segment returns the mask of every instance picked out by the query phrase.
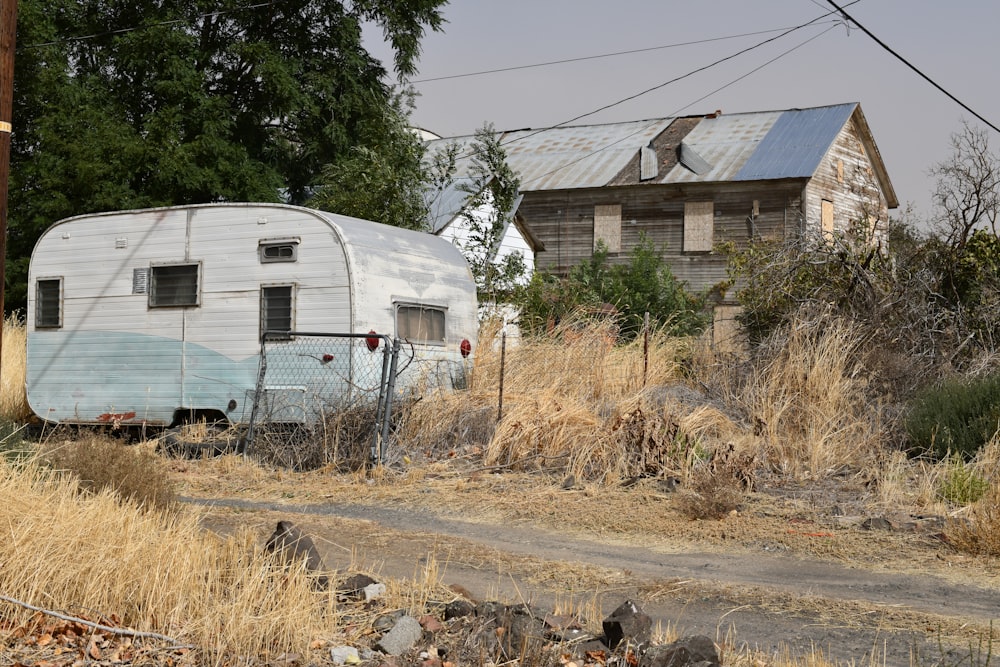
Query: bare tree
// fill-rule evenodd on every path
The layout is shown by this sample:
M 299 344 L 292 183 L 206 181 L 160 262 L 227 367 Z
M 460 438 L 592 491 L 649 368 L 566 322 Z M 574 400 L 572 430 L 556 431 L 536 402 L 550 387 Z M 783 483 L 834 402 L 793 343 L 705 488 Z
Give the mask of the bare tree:
M 996 236 L 998 217 L 1000 210 L 1000 158 L 990 150 L 988 136 L 985 130 L 964 123 L 961 132 L 953 134 L 951 139 L 952 153 L 950 158 L 935 165 L 929 172 L 938 179 L 933 199 L 938 210 L 934 228 L 948 246 L 959 250 L 963 250 L 975 230 L 984 229 Z

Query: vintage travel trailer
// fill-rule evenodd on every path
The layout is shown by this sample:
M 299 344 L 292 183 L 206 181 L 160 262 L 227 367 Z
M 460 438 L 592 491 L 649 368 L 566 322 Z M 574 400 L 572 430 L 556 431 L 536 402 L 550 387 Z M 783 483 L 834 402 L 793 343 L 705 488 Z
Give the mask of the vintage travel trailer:
M 241 203 L 182 206 L 78 216 L 55 223 L 39 238 L 29 263 L 27 393 L 30 408 L 43 420 L 54 423 L 171 426 L 193 417 L 239 424 L 250 420 L 258 375 L 262 332 L 376 333 L 405 341 L 404 354 L 424 363 L 401 363 L 400 387 L 431 369 L 438 384 L 461 376 L 475 347 L 477 328 L 476 287 L 464 257 L 450 242 L 428 234 L 295 206 Z M 377 350 L 377 337 L 350 339 L 348 353 L 322 356 L 303 349 L 300 373 L 337 372 L 344 391 L 355 385 L 354 369 Z M 301 337 L 289 336 L 273 344 L 294 350 Z M 281 381 L 293 387 L 309 380 L 291 376 Z

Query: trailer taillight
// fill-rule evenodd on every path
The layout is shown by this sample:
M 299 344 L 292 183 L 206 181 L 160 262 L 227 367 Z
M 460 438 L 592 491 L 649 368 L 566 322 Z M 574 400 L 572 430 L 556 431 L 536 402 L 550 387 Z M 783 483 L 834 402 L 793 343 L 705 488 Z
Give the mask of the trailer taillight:
M 472 348 L 471 342 L 467 339 L 463 339 L 460 344 L 460 353 L 463 358 L 467 358 L 471 354 Z
M 367 333 L 371 334 L 365 338 L 365 342 L 367 347 L 370 351 L 375 351 L 379 346 L 381 338 L 374 334 L 378 333 L 374 330 L 371 330 Z

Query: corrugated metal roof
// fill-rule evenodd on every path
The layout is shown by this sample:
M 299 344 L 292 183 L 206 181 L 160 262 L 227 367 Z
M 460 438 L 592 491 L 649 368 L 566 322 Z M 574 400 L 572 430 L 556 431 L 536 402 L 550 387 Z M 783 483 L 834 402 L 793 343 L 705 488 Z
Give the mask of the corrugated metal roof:
M 529 191 L 602 187 L 612 180 L 633 157 L 637 156 L 640 148 L 646 145 L 669 125 L 671 118 L 597 125 L 562 127 L 538 130 L 521 130 L 503 133 L 501 143 L 507 154 L 507 162 L 521 179 L 521 191 Z M 473 137 L 459 137 L 431 142 L 431 149 L 457 141 L 464 152 L 472 144 Z M 459 160 L 458 174 L 465 174 L 469 160 Z
M 748 160 L 771 129 L 783 112 L 771 112 L 743 113 L 704 118 L 683 140 L 683 144 L 689 147 L 709 165 L 709 170 L 697 173 L 678 163 L 660 182 L 664 183 L 685 182 L 714 182 L 730 180 Z
M 637 156 L 640 148 L 647 145 L 668 126 L 672 119 L 656 119 L 602 125 L 563 127 L 540 131 L 522 131 L 505 134 L 502 143 L 508 155 L 508 162 L 520 176 L 522 190 L 527 191 L 602 187 L 612 180 L 631 159 Z
M 740 181 L 811 177 L 818 167 L 820 162 L 858 105 L 853 103 L 827 107 L 785 111 L 733 179 Z
M 697 119 L 697 124 L 682 139 L 684 146 L 704 161 L 697 173 L 680 163 L 646 183 L 718 182 L 812 177 L 823 156 L 858 105 L 851 103 L 818 108 L 729 114 Z M 666 118 L 618 123 L 505 132 L 500 142 L 507 153 L 508 163 L 520 178 L 522 191 L 598 188 L 607 185 L 668 127 L 674 119 Z M 450 142 L 458 142 L 465 154 L 474 137 L 461 137 L 429 142 L 432 151 Z M 467 175 L 468 158 L 459 161 L 458 175 Z M 680 146 L 659 145 L 657 150 L 680 150 Z
M 428 190 L 424 192 L 424 199 L 427 204 L 429 212 L 429 222 L 433 233 L 437 234 L 452 220 L 460 213 L 474 193 L 471 191 L 475 182 L 472 177 L 458 177 L 441 189 Z

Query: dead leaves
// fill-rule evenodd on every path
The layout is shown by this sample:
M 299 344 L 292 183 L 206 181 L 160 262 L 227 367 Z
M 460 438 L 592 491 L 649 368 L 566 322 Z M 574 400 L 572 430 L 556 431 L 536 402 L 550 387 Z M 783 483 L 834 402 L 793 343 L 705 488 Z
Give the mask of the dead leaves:
M 118 635 L 111 631 L 93 627 L 83 622 L 50 618 L 41 613 L 36 613 L 24 624 L 9 628 L 7 635 L 8 645 L 5 649 L 13 660 L 12 667 L 74 667 L 142 662 L 177 667 L 193 664 L 188 648 L 176 648 L 164 649 L 154 644 L 145 645 L 132 637 Z M 100 619 L 100 624 L 114 627 L 119 625 L 121 619 L 114 615 Z

